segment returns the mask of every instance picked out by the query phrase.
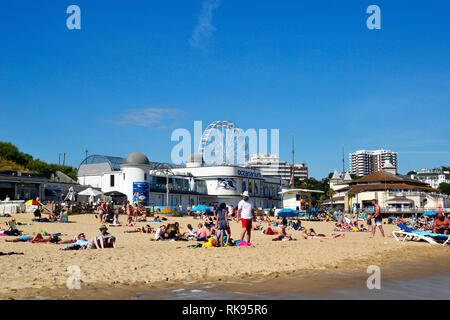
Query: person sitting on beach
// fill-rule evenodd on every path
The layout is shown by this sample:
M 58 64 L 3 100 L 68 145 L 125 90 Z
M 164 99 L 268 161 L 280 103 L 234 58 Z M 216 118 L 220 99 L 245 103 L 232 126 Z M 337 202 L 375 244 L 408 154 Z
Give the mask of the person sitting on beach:
M 144 212 L 141 217 L 138 218 L 138 221 L 140 222 L 144 222 L 148 221 L 146 219 L 147 217 L 145 211 Z
M 133 227 L 137 224 L 133 221 L 133 216 L 129 215 L 127 219 L 127 224 L 125 225 L 129 227 Z
M 109 226 L 122 226 L 121 223 L 120 224 L 118 217 L 119 219 L 119 215 L 117 214 L 115 214 L 114 219 L 112 225 Z
M 92 240 L 93 246 L 91 244 L 90 248 L 94 249 L 94 245 L 96 249 L 105 248 L 115 248 L 115 240 L 116 238 L 106 231 L 108 230 L 106 226 L 107 225 L 103 225 L 99 228 L 99 232 L 96 237 Z
M 207 238 L 209 238 L 217 235 L 217 231 L 213 225 L 212 223 L 207 223 L 209 224 L 205 224 L 205 226 L 208 232 L 207 234 Z
M 207 241 L 207 235 L 206 231 L 203 227 L 203 224 L 199 223 L 198 225 L 197 236 L 197 241 Z
M 439 212 L 436 219 L 433 224 L 433 233 L 440 234 L 448 235 L 450 232 L 450 219 L 449 219 L 446 217 L 440 212 Z
M 327 237 L 326 235 L 322 234 L 318 234 L 314 231 L 315 230 L 311 228 L 308 230 L 302 230 L 302 232 L 301 237 L 305 239 L 334 239 L 340 237 L 345 237 L 345 233 L 344 235 L 343 233 L 337 234 L 331 237 Z
M 8 227 L 9 228 L 5 230 L 4 229 L 2 233 L 5 235 L 12 236 L 19 236 L 21 233 L 22 232 L 17 229 L 17 225 L 18 225 L 14 217 L 9 221 L 5 222 L 5 223 Z
M 191 224 L 188 224 L 187 227 L 188 230 L 182 235 L 185 237 L 191 240 L 191 239 L 195 239 L 197 235 L 197 230 L 194 228 L 193 228 Z
M 165 234 L 166 228 L 166 226 L 165 225 L 161 225 L 156 231 L 154 240 L 156 241 L 161 240 L 165 240 L 166 238 Z
M 286 218 L 283 218 L 283 219 L 279 226 L 279 234 L 278 239 L 281 240 L 287 239 L 290 240 L 292 239 L 292 236 L 287 234 L 286 231 L 286 230 L 288 223 Z

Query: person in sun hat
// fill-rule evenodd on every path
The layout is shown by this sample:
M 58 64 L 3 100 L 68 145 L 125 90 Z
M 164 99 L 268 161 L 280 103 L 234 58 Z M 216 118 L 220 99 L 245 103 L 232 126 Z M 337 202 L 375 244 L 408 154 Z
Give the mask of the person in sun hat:
M 240 240 L 244 240 L 244 236 L 246 235 L 246 242 L 250 242 L 251 236 L 252 225 L 252 221 L 255 216 L 255 211 L 253 203 L 249 198 L 249 191 L 244 191 L 242 195 L 243 199 L 239 202 L 238 206 L 237 215 L 237 221 L 241 220 L 243 231 L 242 229 Z
M 115 248 L 115 237 L 106 231 L 109 229 L 105 226 L 107 225 L 101 225 L 100 229 L 99 227 L 99 232 L 93 241 L 94 245 L 97 249 L 104 248 Z

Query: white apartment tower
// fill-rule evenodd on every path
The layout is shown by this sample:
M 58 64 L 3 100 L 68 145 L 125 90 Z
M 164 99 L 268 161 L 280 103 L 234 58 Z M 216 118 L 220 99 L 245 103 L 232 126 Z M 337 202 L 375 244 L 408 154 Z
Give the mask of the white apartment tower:
M 360 150 L 349 154 L 349 158 L 350 172 L 359 176 L 365 176 L 373 173 L 374 172 L 384 170 L 385 164 L 388 162 L 394 166 L 397 171 L 399 165 L 397 164 L 398 156 L 398 152 L 393 152 L 389 150 Z
M 273 154 L 253 154 L 250 159 L 250 161 L 246 162 L 246 166 L 251 168 L 260 170 L 261 174 L 266 177 L 276 177 L 285 180 L 289 181 L 291 177 L 291 171 L 292 165 L 287 163 L 286 161 L 281 161 L 277 155 Z M 305 163 L 294 164 L 294 176 L 301 180 L 308 179 L 308 168 Z

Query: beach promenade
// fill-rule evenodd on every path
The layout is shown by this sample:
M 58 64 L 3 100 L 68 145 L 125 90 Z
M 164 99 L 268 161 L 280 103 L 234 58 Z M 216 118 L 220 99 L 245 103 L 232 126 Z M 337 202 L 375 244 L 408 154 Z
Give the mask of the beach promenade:
M 204 281 L 223 281 L 228 280 L 245 281 L 253 279 L 271 279 L 297 274 L 321 271 L 333 271 L 366 270 L 369 265 L 388 266 L 395 263 L 443 257 L 449 255 L 450 248 L 426 243 L 398 242 L 391 235 L 394 225 L 384 225 L 387 237 L 383 239 L 377 230 L 375 239 L 369 239 L 369 232 L 346 232 L 345 238 L 329 239 L 301 239 L 299 231 L 287 231 L 298 241 L 272 241 L 275 235 L 264 235 L 259 231 L 253 231 L 251 247 L 211 248 L 186 248 L 196 241 L 149 241 L 155 234 L 131 233 L 123 232 L 134 228 L 127 227 L 110 227 L 108 231 L 117 238 L 117 249 L 64 251 L 58 249 L 67 245 L 4 242 L 5 236 L 0 239 L 2 252 L 23 252 L 23 255 L 0 256 L 0 298 L 5 299 L 29 298 L 45 292 L 47 296 L 52 293 L 49 289 L 66 288 L 66 282 L 70 275 L 67 271 L 68 266 L 79 266 L 81 273 L 81 290 L 75 290 L 79 298 L 84 289 L 124 287 L 131 291 L 134 286 L 150 286 L 160 283 L 168 283 Z M 62 239 L 71 239 L 83 231 L 90 240 L 98 233 L 99 224 L 93 215 L 70 215 L 70 223 L 44 223 L 32 222 L 32 214 L 18 214 L 14 216 L 18 222 L 32 224 L 18 227 L 27 235 L 44 230 L 49 233 L 63 233 Z M 307 228 L 314 228 L 316 232 L 331 235 L 335 223 L 329 222 L 306 222 L 302 225 Z M 170 217 L 165 223 L 179 221 L 182 233 L 190 222 L 195 228 L 199 221 L 189 217 Z M 230 224 L 233 238 L 238 239 L 242 226 L 232 220 Z M 3 226 L 9 218 L 0 218 L 0 222 Z M 125 216 L 121 215 L 119 219 L 121 223 L 125 224 Z M 56 298 L 71 298 L 71 293 Z M 146 226 L 144 222 L 139 222 L 138 227 Z M 158 226 L 162 223 L 151 223 L 152 227 Z

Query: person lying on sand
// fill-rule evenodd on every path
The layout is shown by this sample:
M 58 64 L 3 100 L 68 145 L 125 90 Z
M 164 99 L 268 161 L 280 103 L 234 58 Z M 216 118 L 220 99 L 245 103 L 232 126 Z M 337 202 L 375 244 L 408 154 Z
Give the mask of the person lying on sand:
M 151 225 L 146 225 L 145 227 L 139 228 L 132 230 L 125 230 L 124 233 L 136 233 L 140 232 L 145 233 L 152 233 L 155 231 L 149 226 Z
M 345 233 L 344 235 L 343 233 L 334 235 L 331 237 L 329 237 L 323 234 L 317 234 L 312 228 L 308 230 L 302 230 L 301 237 L 305 239 L 334 239 L 340 237 L 345 237 Z
M 89 242 L 86 238 L 86 237 L 84 233 L 80 233 L 74 240 L 69 240 L 73 243 L 71 246 L 63 247 L 65 248 L 60 248 L 60 250 L 79 250 L 88 248 Z M 65 242 L 60 242 L 60 244 L 63 243 L 67 243 Z
M 114 236 L 107 232 L 108 229 L 107 229 L 106 225 L 102 225 L 99 229 L 100 230 L 96 237 L 91 241 L 91 243 L 88 247 L 88 249 L 113 248 L 115 248 L 115 240 L 116 238 Z
M 44 239 L 42 235 L 38 233 L 32 237 L 30 236 L 24 236 L 13 239 L 5 239 L 6 242 L 22 242 L 41 243 L 58 243 L 62 240 L 57 236 L 52 234 L 46 239 Z
M 260 233 L 267 235 L 277 235 L 278 233 L 278 231 L 273 229 L 270 227 L 266 228 L 268 229 L 262 229 L 262 232 Z

